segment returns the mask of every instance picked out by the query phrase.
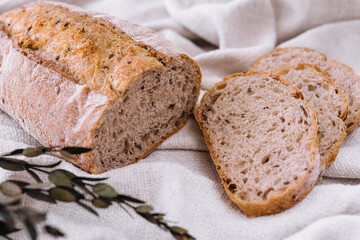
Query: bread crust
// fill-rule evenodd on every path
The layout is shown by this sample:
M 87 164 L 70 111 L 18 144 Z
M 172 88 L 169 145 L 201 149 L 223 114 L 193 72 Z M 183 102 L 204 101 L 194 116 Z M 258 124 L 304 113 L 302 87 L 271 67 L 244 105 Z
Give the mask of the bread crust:
M 89 86 L 76 84 L 69 76 L 59 73 L 51 62 L 35 56 L 30 50 L 20 48 L 15 41 L 10 39 L 4 31 L 2 31 L 3 27 L 0 22 L 0 100 L 0 107 L 13 118 L 29 133 L 45 146 L 50 147 L 60 147 L 71 146 L 92 147 L 94 139 L 94 130 L 100 127 L 101 118 L 113 102 L 119 99 L 133 81 L 147 72 L 172 62 L 180 60 L 191 64 L 195 70 L 197 87 L 192 109 L 194 109 L 201 86 L 201 72 L 197 63 L 176 46 L 152 30 L 115 18 L 109 17 L 103 14 L 89 13 L 87 17 L 94 17 L 100 19 L 108 26 L 124 32 L 139 45 L 146 46 L 148 52 L 157 58 L 159 62 L 155 67 L 151 65 L 146 69 L 140 69 L 139 73 L 130 77 L 122 79 L 122 83 L 119 89 L 120 94 L 116 96 L 110 93 L 95 91 Z M 86 171 L 97 174 L 103 171 L 93 167 L 93 162 L 100 160 L 92 159 L 91 152 L 70 158 L 64 158 Z M 178 124 L 176 128 L 165 137 L 157 139 L 150 149 L 144 152 L 139 160 L 151 152 L 167 138 L 179 131 L 187 123 L 188 115 Z M 34 6 L 45 4 L 50 4 L 73 11 L 85 13 L 85 11 L 67 4 L 50 2 L 38 2 L 29 5 Z
M 284 48 L 276 48 L 270 52 L 265 54 L 261 56 L 253 62 L 253 64 L 249 71 L 256 71 L 256 68 L 264 58 L 266 58 L 270 55 L 275 54 L 279 52 L 281 52 L 285 50 L 297 49 L 301 49 L 305 51 L 312 52 L 316 52 L 321 55 L 322 55 L 324 61 L 327 61 L 327 56 L 323 53 L 320 52 L 316 50 L 305 47 L 286 47 Z
M 284 84 L 291 86 L 294 91 L 291 95 L 295 98 L 303 99 L 301 92 L 289 82 L 272 73 L 252 72 L 247 72 L 245 73 L 239 73 L 228 76 L 218 83 L 215 84 L 209 91 L 204 94 L 199 107 L 195 111 L 195 117 L 203 133 L 207 147 L 208 147 L 210 155 L 215 165 L 225 190 L 230 199 L 245 213 L 250 217 L 254 217 L 274 214 L 279 213 L 293 206 L 304 198 L 313 188 L 318 181 L 320 174 L 320 156 L 318 151 L 318 147 L 320 142 L 320 136 L 317 116 L 315 111 L 308 103 L 303 100 L 301 100 L 308 108 L 312 113 L 312 124 L 316 125 L 316 130 L 311 136 L 312 141 L 311 142 L 312 158 L 310 166 L 308 171 L 297 179 L 296 183 L 292 185 L 283 192 L 279 194 L 270 196 L 265 202 L 249 201 L 244 201 L 238 198 L 229 190 L 228 185 L 223 179 L 226 179 L 226 176 L 217 163 L 218 161 L 211 142 L 209 134 L 203 126 L 202 121 L 201 107 L 204 103 L 205 96 L 212 94 L 215 91 L 216 87 L 222 84 L 231 78 L 239 76 L 246 76 L 256 74 L 261 74 L 269 76 L 278 81 Z
M 338 117 L 342 120 L 344 121 L 346 118 L 348 111 L 349 104 L 347 99 L 344 94 L 338 87 L 320 67 L 316 65 L 307 63 L 298 63 L 298 64 L 290 66 L 284 66 L 279 68 L 274 71 L 274 74 L 281 74 L 282 71 L 286 71 L 291 68 L 296 67 L 300 67 L 304 68 L 309 67 L 314 69 L 320 74 L 321 74 L 324 79 L 324 81 L 335 88 L 344 103 L 342 107 L 344 107 L 343 108 Z M 347 134 L 346 133 L 345 128 L 342 128 L 342 132 L 341 136 L 336 143 L 334 143 L 329 151 L 322 157 L 321 158 L 321 168 L 324 170 L 321 172 L 325 172 L 331 165 L 335 160 L 342 143 L 345 138 Z
M 356 119 L 353 121 L 351 126 L 346 128 L 346 131 L 347 135 L 351 134 L 354 130 L 355 129 L 356 129 L 360 122 L 360 113 L 359 113 Z M 356 77 L 359 82 L 360 82 L 360 77 L 356 75 L 353 69 L 347 65 L 334 59 L 330 59 L 332 60 L 328 60 L 328 62 L 332 62 L 338 64 L 339 64 L 348 69 L 352 74 L 352 75 Z M 346 120 L 346 116 L 343 120 L 345 121 Z

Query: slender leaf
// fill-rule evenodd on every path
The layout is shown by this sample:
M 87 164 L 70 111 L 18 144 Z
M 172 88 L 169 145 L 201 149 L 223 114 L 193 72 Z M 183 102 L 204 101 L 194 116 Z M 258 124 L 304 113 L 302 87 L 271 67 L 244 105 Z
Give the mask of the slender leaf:
M 27 230 L 29 234 L 31 239 L 34 240 L 38 239 L 37 238 L 37 232 L 35 227 L 33 223 L 27 218 L 26 218 L 24 223 Z
M 50 196 L 55 199 L 60 201 L 67 202 L 73 202 L 77 200 L 77 198 L 75 194 L 69 189 L 58 187 L 56 187 L 49 190 L 49 192 Z
M 59 162 L 51 163 L 53 164 L 43 165 L 31 164 L 31 167 L 35 167 L 46 168 L 53 168 L 59 165 L 60 163 L 61 165 L 61 161 L 57 161 Z
M 49 151 L 51 151 L 51 148 L 42 147 L 34 148 L 30 148 L 32 147 L 28 148 L 23 149 L 23 150 L 22 154 L 27 157 L 36 157 L 41 155 Z
M 75 177 L 74 180 L 89 181 L 103 181 L 108 179 L 108 177 L 100 178 L 96 178 L 80 177 Z
M 99 183 L 95 185 L 94 184 L 93 191 L 96 193 L 100 196 L 106 198 L 114 198 L 118 195 L 114 189 L 114 188 L 109 185 L 105 183 Z
M 36 182 L 40 183 L 43 181 L 41 179 L 35 172 L 31 170 L 27 167 L 26 168 L 27 173 L 35 179 L 35 181 L 38 181 Z
M 62 152 L 64 151 L 70 154 L 80 154 L 89 152 L 93 149 L 89 148 L 75 147 L 66 147 L 59 150 Z
M 109 202 L 101 198 L 94 198 L 92 201 L 93 206 L 97 207 L 98 208 L 106 208 L 110 205 Z
M 48 225 L 47 224 L 44 228 L 46 232 L 56 238 L 59 237 L 63 237 L 66 235 L 58 229 L 52 226 Z
M 4 154 L 3 156 L 9 156 L 22 154 L 22 153 L 24 149 L 15 149 L 17 150 L 13 150 L 12 152 Z
M 9 181 L 5 181 L 7 182 L 3 182 L 0 186 L 0 191 L 5 195 L 10 197 L 14 197 L 22 193 L 22 189 L 16 183 Z
M 136 207 L 134 210 L 138 213 L 143 214 L 151 212 L 153 209 L 153 207 L 149 205 L 141 205 L 143 206 Z
M 69 178 L 67 174 L 63 173 L 65 172 L 61 170 L 53 170 L 48 176 L 49 181 L 53 183 L 57 186 L 60 187 L 64 187 L 73 188 L 73 184 L 72 183 L 71 178 Z
M 24 161 L 16 159 L 10 158 L 0 157 L 0 167 L 7 170 L 14 171 L 21 171 L 25 170 L 25 166 L 26 166 L 29 164 L 25 161 Z
M 120 195 L 120 193 L 117 197 L 118 200 L 122 202 L 125 201 L 133 202 L 134 203 L 138 203 L 142 204 L 146 202 L 143 201 L 129 196 L 124 195 Z
M 97 216 L 99 216 L 97 212 L 92 208 L 89 206 L 85 204 L 80 201 L 77 201 L 78 205 L 82 207 L 93 214 Z
M 56 200 L 49 195 L 42 192 L 38 190 L 27 190 L 25 193 L 32 198 L 35 199 L 46 202 L 53 204 L 57 203 L 56 202 Z
M 89 190 L 85 185 L 83 182 L 79 181 L 75 181 L 73 180 L 72 182 L 73 184 L 81 189 L 92 196 L 92 197 L 96 198 L 95 197 L 94 193 Z
M 170 227 L 171 231 L 174 232 L 175 232 L 182 235 L 182 234 L 186 234 L 188 233 L 186 229 L 176 226 Z
M 52 184 L 48 182 L 46 183 L 41 182 L 41 183 L 30 184 L 25 186 L 24 188 L 26 189 L 37 190 L 42 190 L 51 186 Z

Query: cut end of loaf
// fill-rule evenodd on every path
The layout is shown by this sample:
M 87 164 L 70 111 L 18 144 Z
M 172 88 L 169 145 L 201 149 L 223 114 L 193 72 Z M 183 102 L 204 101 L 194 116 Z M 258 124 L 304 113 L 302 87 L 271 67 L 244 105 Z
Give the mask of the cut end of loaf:
M 179 58 L 164 67 L 147 72 L 132 83 L 124 94 L 121 99 L 113 103 L 101 120 L 99 127 L 94 133 L 94 149 L 92 153 L 93 164 L 91 172 L 95 173 L 100 173 L 113 168 L 122 167 L 136 162 L 148 154 L 167 138 L 176 132 L 185 124 L 195 105 L 200 88 L 199 79 L 200 77 L 198 69 L 185 58 Z
M 300 94 L 292 85 L 270 74 L 249 72 L 245 74 L 233 75 L 218 83 L 203 97 L 202 102 L 196 113 L 196 117 L 203 131 L 208 148 L 226 191 L 229 196 L 247 215 L 252 216 L 268 215 L 280 212 L 292 206 L 306 196 L 318 179 L 320 161 L 318 151 L 318 125 L 315 111 L 305 102 L 299 98 Z

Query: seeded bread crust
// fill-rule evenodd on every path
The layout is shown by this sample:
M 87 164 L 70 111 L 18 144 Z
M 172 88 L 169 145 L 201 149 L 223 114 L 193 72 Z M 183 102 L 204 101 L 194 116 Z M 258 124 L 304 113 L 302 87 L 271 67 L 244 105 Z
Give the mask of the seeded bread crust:
M 96 148 L 94 141 L 98 130 L 105 124 L 112 124 L 104 122 L 105 116 L 110 114 L 116 104 L 126 103 L 127 94 L 132 91 L 136 93 L 135 88 L 140 88 L 140 80 L 144 78 L 152 80 L 151 74 L 162 74 L 173 71 L 172 67 L 181 67 L 181 63 L 186 67 L 181 74 L 185 80 L 185 73 L 193 87 L 191 94 L 183 92 L 183 97 L 189 101 L 181 114 L 181 110 L 171 105 L 169 111 L 177 112 L 173 119 L 174 125 L 161 132 L 143 149 L 139 148 L 137 157 L 125 162 L 99 155 L 95 155 L 96 149 L 89 153 L 66 159 L 89 173 L 100 173 L 112 168 L 124 166 L 136 162 L 148 154 L 165 140 L 183 127 L 196 104 L 196 100 L 200 92 L 201 72 L 195 61 L 182 52 L 179 48 L 153 31 L 125 21 L 100 14 L 86 12 L 70 5 L 48 2 L 37 2 L 11 11 L 0 16 L 0 107 L 11 116 L 28 132 L 45 146 L 76 146 Z M 63 13 L 65 17 L 59 19 L 63 21 L 81 17 L 96 22 L 99 26 L 86 26 L 89 34 L 96 34 L 100 26 L 109 29 L 122 37 L 124 48 L 120 49 L 127 54 L 116 66 L 115 77 L 111 81 L 101 82 L 86 77 L 78 78 L 71 75 L 71 64 L 63 68 L 61 63 L 41 57 L 44 52 L 31 42 L 23 48 L 17 40 L 26 38 L 21 29 L 11 28 L 14 23 L 18 28 L 29 22 L 22 22 L 22 17 L 13 17 L 21 14 L 26 17 L 26 10 L 41 11 L 36 16 L 40 19 L 51 11 L 61 15 Z M 74 54 L 84 54 L 90 50 L 95 52 L 90 56 L 97 56 L 96 46 L 87 49 L 74 50 Z M 96 70 L 99 63 L 92 63 L 91 67 Z M 92 40 L 90 35 L 90 45 L 100 43 Z M 26 32 L 39 31 L 34 27 Z M 148 81 L 144 83 L 153 86 L 157 85 Z M 149 129 L 157 126 L 152 126 L 149 116 Z M 43 24 L 39 21 L 34 21 L 35 25 Z M 83 71 L 91 77 L 91 72 Z M 138 112 L 139 116 L 146 113 Z M 128 125 L 133 121 L 129 119 Z M 81 73 L 81 69 L 75 70 Z M 52 42 L 56 41 L 55 36 Z
M 286 75 L 289 71 L 293 69 L 297 69 L 301 71 L 305 71 L 309 68 L 309 71 L 316 71 L 319 75 L 319 82 L 316 82 L 317 86 L 319 83 L 321 88 L 322 85 L 330 85 L 330 90 L 326 90 L 324 87 L 324 91 L 334 92 L 338 98 L 337 101 L 340 102 L 336 113 L 332 113 L 334 118 L 339 118 L 342 120 L 346 119 L 348 111 L 348 101 L 342 92 L 321 68 L 315 65 L 306 63 L 301 63 L 291 66 L 285 66 L 281 67 L 274 71 L 274 74 L 278 74 L 284 79 L 289 81 L 296 86 L 295 82 L 291 81 L 294 79 L 287 79 Z M 338 121 L 341 130 L 339 138 L 332 144 L 331 149 L 324 153 L 320 152 L 321 156 L 321 168 L 324 169 L 322 172 L 326 171 L 331 165 L 335 160 L 342 143 L 346 136 L 345 125 L 343 121 Z M 314 110 L 324 108 L 321 106 L 317 106 L 315 101 L 313 107 L 316 109 Z M 320 122 L 320 132 L 322 128 L 323 130 L 322 122 Z M 310 103 L 310 99 L 304 99 Z M 322 140 L 319 145 L 322 146 Z M 307 92 L 312 95 L 310 91 Z M 332 100 L 336 101 L 334 98 Z M 320 114 L 318 112 L 318 117 Z
M 234 74 L 225 78 L 204 94 L 199 107 L 195 110 L 195 117 L 202 131 L 212 159 L 215 165 L 226 192 L 230 199 L 245 213 L 250 217 L 254 217 L 279 213 L 293 206 L 304 198 L 313 188 L 319 179 L 320 171 L 320 158 L 318 150 L 320 139 L 318 122 L 315 110 L 306 102 L 302 98 L 301 92 L 294 87 L 291 83 L 282 79 L 278 76 L 270 73 L 252 72 L 248 72 L 246 73 Z M 209 131 L 205 128 L 206 118 L 206 108 L 211 105 L 210 98 L 217 90 L 217 88 L 223 88 L 224 83 L 233 78 L 242 77 L 246 77 L 248 76 L 268 76 L 273 80 L 281 82 L 285 86 L 290 89 L 289 95 L 299 101 L 299 104 L 305 104 L 310 116 L 311 122 L 308 123 L 314 127 L 308 145 L 311 152 L 310 166 L 308 171 L 307 171 L 298 178 L 295 183 L 291 185 L 284 191 L 278 194 L 269 196 L 265 201 L 245 201 L 234 195 L 234 190 L 231 186 L 231 181 L 227 180 L 235 176 L 227 176 L 219 165 L 220 160 L 216 156 L 216 152 L 214 149 L 214 144 L 211 140 Z M 238 161 L 236 158 L 234 161 Z
M 355 75 L 353 69 L 343 63 L 333 60 L 328 60 L 325 54 L 313 49 L 302 47 L 289 47 L 285 48 L 277 48 L 255 60 L 251 69 L 253 71 L 257 71 L 274 72 L 278 67 L 293 65 L 302 62 L 318 65 L 333 81 L 343 92 L 345 96 L 349 101 L 349 113 L 347 117 L 344 121 L 346 126 L 346 133 L 349 134 L 359 125 L 360 121 L 360 77 Z

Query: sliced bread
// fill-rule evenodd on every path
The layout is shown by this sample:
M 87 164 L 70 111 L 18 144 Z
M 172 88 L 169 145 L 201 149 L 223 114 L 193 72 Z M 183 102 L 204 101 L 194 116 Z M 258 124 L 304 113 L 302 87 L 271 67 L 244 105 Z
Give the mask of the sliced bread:
M 289 81 L 297 87 L 303 94 L 304 98 L 317 112 L 319 121 L 321 141 L 319 146 L 321 159 L 321 164 L 327 170 L 333 162 L 346 135 L 345 129 L 345 125 L 343 121 L 348 111 L 348 102 L 344 95 L 328 76 L 318 66 L 304 63 L 300 63 L 292 66 L 285 66 L 274 71 L 275 74 L 279 74 L 284 79 Z
M 300 62 L 304 62 L 319 65 L 326 61 L 327 59 L 326 55 L 318 51 L 311 49 L 303 47 L 290 47 L 286 48 L 277 48 L 270 52 L 260 57 L 254 61 L 253 65 L 250 69 L 250 71 L 272 72 L 278 68 L 284 66 L 288 66 L 296 64 Z
M 252 71 L 259 71 L 272 72 L 276 69 L 283 66 L 289 66 L 301 62 L 309 63 L 317 65 L 325 72 L 326 72 L 333 81 L 343 92 L 345 96 L 349 101 L 349 109 L 347 117 L 344 121 L 346 126 L 346 131 L 348 135 L 355 129 L 360 122 L 360 79 L 349 66 L 335 60 L 331 60 L 327 61 L 326 55 L 318 51 L 312 49 L 301 47 L 289 47 L 287 48 L 278 48 L 262 56 L 256 60 L 251 68 Z
M 335 60 L 330 60 L 325 62 L 320 66 L 329 76 L 334 82 L 344 93 L 349 102 L 349 109 L 347 117 L 345 120 L 346 130 L 348 134 L 352 132 L 360 122 L 360 80 L 359 76 L 356 76 L 352 68 L 342 63 Z
M 270 73 L 248 72 L 250 73 L 235 74 L 227 77 L 204 95 L 200 105 L 196 110 L 195 116 L 202 130 L 213 161 L 226 191 L 231 200 L 235 202 L 244 213 L 251 217 L 278 213 L 291 207 L 306 196 L 317 182 L 320 172 L 319 139 L 319 127 L 315 110 L 306 102 L 302 98 L 302 93 L 291 84 Z

